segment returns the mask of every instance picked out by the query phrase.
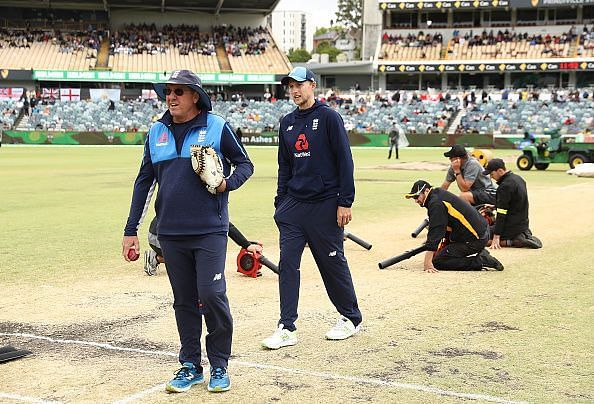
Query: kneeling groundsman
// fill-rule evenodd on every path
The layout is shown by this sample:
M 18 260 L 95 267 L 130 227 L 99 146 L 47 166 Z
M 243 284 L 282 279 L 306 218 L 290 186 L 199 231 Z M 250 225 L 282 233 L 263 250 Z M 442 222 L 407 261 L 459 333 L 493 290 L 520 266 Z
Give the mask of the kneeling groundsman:
M 429 227 L 426 245 L 427 249 L 424 262 L 424 271 L 431 273 L 441 270 L 478 270 L 487 269 L 503 270 L 504 266 L 484 248 L 489 240 L 489 229 L 486 221 L 475 208 L 460 198 L 441 188 L 432 188 L 430 184 L 423 180 L 419 180 L 414 183 L 410 192 L 404 196 L 408 199 L 413 199 L 419 206 L 427 208 L 429 221 Z M 438 250 L 439 245 L 445 238 L 446 242 L 442 248 Z
M 491 248 L 496 249 L 503 247 L 523 247 L 537 249 L 542 247 L 542 243 L 537 237 L 533 236 L 529 226 L 529 204 L 526 183 L 523 178 L 506 169 L 505 164 L 502 159 L 496 158 L 489 161 L 484 171 L 484 175 L 490 175 L 492 179 L 496 181 L 498 185 L 496 197 L 496 204 L 497 218 L 495 224 L 491 230 L 492 239 Z

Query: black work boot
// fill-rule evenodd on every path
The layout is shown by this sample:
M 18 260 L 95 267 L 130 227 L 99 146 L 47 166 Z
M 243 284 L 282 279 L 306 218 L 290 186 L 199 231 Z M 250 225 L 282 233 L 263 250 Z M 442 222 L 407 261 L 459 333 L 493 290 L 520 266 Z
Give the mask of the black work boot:
M 529 248 L 536 249 L 542 248 L 542 242 L 537 237 L 533 236 L 530 230 L 524 232 L 519 234 L 513 241 L 513 245 L 519 247 L 525 247 Z
M 503 264 L 489 253 L 486 249 L 483 249 L 478 255 L 484 270 L 491 270 L 493 269 L 499 271 L 505 270 Z

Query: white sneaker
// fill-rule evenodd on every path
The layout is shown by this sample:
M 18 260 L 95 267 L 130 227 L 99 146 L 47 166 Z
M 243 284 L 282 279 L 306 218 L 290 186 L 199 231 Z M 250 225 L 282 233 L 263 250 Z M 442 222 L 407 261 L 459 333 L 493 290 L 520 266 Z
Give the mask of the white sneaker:
M 157 255 L 155 251 L 151 250 L 146 250 L 144 256 L 144 270 L 147 275 L 151 276 L 156 275 L 159 263 L 157 259 Z
M 275 332 L 269 337 L 265 339 L 261 342 L 261 345 L 266 348 L 274 350 L 287 346 L 291 346 L 297 344 L 298 340 L 296 331 L 291 331 L 284 329 L 284 325 L 280 324 Z
M 327 332 L 325 336 L 327 340 L 341 340 L 346 339 L 352 336 L 360 331 L 360 326 L 355 327 L 353 323 L 347 318 L 342 315 L 337 321 L 334 327 Z

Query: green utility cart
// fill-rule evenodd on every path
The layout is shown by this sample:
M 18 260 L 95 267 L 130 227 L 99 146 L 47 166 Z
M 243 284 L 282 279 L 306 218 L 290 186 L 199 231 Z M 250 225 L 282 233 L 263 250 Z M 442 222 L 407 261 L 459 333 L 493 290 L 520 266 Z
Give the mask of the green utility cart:
M 535 143 L 522 147 L 523 154 L 517 158 L 517 167 L 521 170 L 525 171 L 530 170 L 533 166 L 538 170 L 546 170 L 551 163 L 569 163 L 570 169 L 583 163 L 594 162 L 594 143 L 579 143 L 575 142 L 575 138 L 562 136 L 558 130 L 544 132 L 551 137 L 548 142 Z

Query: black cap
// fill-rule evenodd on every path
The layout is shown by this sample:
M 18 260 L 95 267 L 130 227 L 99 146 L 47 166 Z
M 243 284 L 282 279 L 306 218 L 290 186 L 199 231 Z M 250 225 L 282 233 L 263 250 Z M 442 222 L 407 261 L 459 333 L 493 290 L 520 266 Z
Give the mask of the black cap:
M 405 198 L 407 199 L 414 198 L 418 197 L 425 189 L 430 189 L 431 185 L 426 181 L 422 180 L 417 180 L 413 185 L 410 192 L 411 193 L 405 194 Z
M 193 72 L 189 70 L 175 70 L 165 83 L 153 83 L 153 87 L 157 95 L 164 100 L 166 97 L 165 92 L 166 84 L 174 84 L 185 85 L 195 91 L 199 94 L 199 99 L 196 104 L 201 109 L 208 111 L 212 111 L 212 105 L 209 97 L 203 89 L 202 86 L 201 79 Z
M 452 157 L 465 157 L 467 156 L 467 152 L 464 146 L 455 144 L 457 145 L 452 146 L 450 150 L 444 153 L 444 156 L 449 158 Z
M 503 160 L 499 158 L 495 158 L 490 160 L 489 161 L 485 167 L 485 169 L 483 172 L 484 175 L 488 175 L 493 171 L 495 171 L 499 169 L 506 169 L 505 164 Z

